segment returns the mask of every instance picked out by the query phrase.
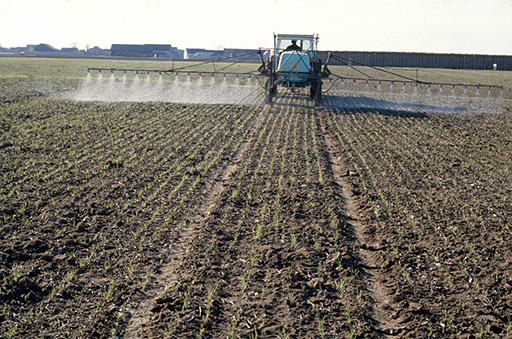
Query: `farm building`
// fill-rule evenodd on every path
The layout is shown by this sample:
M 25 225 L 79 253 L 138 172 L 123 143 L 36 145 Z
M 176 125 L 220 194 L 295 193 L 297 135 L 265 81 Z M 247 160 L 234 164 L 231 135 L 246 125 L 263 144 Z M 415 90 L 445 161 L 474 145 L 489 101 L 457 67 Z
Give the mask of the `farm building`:
M 71 47 L 73 48 L 63 48 L 60 50 L 60 54 L 65 55 L 76 55 L 83 54 L 83 50 L 81 53 L 76 47 Z
M 41 43 L 37 45 L 33 44 L 30 44 L 25 47 L 15 47 L 8 49 L 3 49 L 1 52 L 12 54 L 20 54 L 39 55 L 50 56 L 54 55 L 61 56 L 68 56 L 83 55 L 84 51 L 74 47 L 70 48 L 63 48 L 59 50 L 48 44 Z
M 85 55 L 92 56 L 109 56 L 110 54 L 110 50 L 108 49 L 103 49 L 97 46 L 93 46 L 95 47 L 90 48 L 85 51 Z
M 55 48 L 48 44 L 40 43 L 42 44 L 34 45 L 29 45 L 25 48 L 25 52 L 27 53 L 40 54 L 55 54 L 59 53 L 59 50 Z
M 196 48 L 187 48 L 186 50 L 186 54 L 185 58 L 188 59 L 213 59 L 222 58 L 224 54 L 224 50 L 211 50 Z
M 126 57 L 136 57 L 159 58 L 164 58 L 168 59 L 172 58 L 176 59 L 183 58 L 183 51 L 171 46 L 172 45 L 151 44 L 139 45 L 127 44 L 112 44 L 111 49 L 111 56 Z
M 251 61 L 260 61 L 260 56 L 255 53 L 258 52 L 258 49 L 236 49 L 234 48 L 218 50 L 211 50 L 195 48 L 186 48 L 186 59 L 209 59 L 232 58 L 237 59 L 237 56 L 240 56 L 240 59 Z M 264 58 L 268 57 L 269 51 L 264 51 Z
M 256 49 L 238 49 L 233 48 L 229 49 L 224 49 L 224 56 L 227 58 L 232 58 L 240 55 L 240 59 L 251 61 L 261 61 L 260 56 L 256 53 L 260 50 Z M 264 50 L 263 53 L 264 60 L 266 60 L 271 52 L 268 50 Z

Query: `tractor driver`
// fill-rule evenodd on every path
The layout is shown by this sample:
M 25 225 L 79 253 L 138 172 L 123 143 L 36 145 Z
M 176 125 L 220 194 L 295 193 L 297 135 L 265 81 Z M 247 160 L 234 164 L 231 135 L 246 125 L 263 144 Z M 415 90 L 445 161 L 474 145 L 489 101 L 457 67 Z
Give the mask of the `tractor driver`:
M 301 51 L 301 49 L 297 44 L 297 40 L 295 39 L 290 41 L 292 42 L 292 44 L 286 47 L 285 51 Z

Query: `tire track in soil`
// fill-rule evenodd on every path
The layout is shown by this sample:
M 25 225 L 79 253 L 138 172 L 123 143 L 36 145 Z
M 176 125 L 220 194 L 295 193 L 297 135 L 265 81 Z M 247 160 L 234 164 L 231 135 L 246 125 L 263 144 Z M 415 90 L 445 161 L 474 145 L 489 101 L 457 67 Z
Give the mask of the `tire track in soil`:
M 175 273 L 175 268 L 179 267 L 184 256 L 188 252 L 191 243 L 217 205 L 220 198 L 228 186 L 229 181 L 233 173 L 237 171 L 246 155 L 254 143 L 257 133 L 260 129 L 265 117 L 269 112 L 271 107 L 267 105 L 258 115 L 246 141 L 243 142 L 233 160 L 233 163 L 224 168 L 219 180 L 213 186 L 194 218 L 194 222 L 180 232 L 177 243 L 172 246 L 172 252 L 170 255 L 170 261 L 161 268 L 161 273 L 154 278 L 160 286 L 148 291 L 148 296 L 134 308 L 126 310 L 132 316 L 129 320 L 123 337 L 128 338 L 136 338 L 144 336 L 144 327 L 149 321 L 152 315 L 152 310 L 155 301 L 159 295 L 177 282 L 179 278 Z
M 345 204 L 344 208 L 348 221 L 353 231 L 355 250 L 359 271 L 366 287 L 366 295 L 368 299 L 370 308 L 366 313 L 369 318 L 370 327 L 378 337 L 391 338 L 399 335 L 406 326 L 401 320 L 400 314 L 403 308 L 393 301 L 395 293 L 385 285 L 387 274 L 385 265 L 383 248 L 377 243 L 372 242 L 371 237 L 360 220 L 359 205 L 352 192 L 350 183 L 347 179 L 348 172 L 336 147 L 337 141 L 328 131 L 325 114 L 331 114 L 327 112 L 319 112 L 321 128 L 327 149 L 328 158 L 336 184 Z

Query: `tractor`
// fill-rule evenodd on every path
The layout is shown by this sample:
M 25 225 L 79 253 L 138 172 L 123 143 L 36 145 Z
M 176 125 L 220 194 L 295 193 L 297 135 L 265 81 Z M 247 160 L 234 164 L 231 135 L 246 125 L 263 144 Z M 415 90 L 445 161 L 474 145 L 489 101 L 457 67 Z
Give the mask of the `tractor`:
M 322 102 L 322 79 L 330 76 L 326 64 L 322 70 L 322 64 L 320 59 L 317 54 L 318 35 L 276 34 L 274 34 L 274 47 L 266 64 L 261 70 L 262 75 L 266 75 L 265 90 L 265 104 L 272 104 L 273 98 L 277 92 L 278 86 L 284 87 L 293 92 L 299 89 L 307 89 L 309 86 L 309 97 L 314 100 L 315 107 L 321 106 Z

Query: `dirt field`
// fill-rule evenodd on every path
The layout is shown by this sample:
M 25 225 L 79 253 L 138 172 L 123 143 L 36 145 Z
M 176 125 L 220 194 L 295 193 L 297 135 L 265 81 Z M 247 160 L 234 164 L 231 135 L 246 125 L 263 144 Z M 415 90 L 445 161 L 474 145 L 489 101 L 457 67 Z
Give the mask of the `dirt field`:
M 379 110 L 311 109 L 303 100 L 287 97 L 273 107 L 201 104 L 77 102 L 52 98 L 52 94 L 81 85 L 84 60 L 32 60 L 0 58 L 0 181 L 0 275 L 0 334 L 6 337 L 29 337 L 310 338 L 437 338 L 512 337 L 512 113 L 509 96 L 504 114 L 432 113 Z M 496 84 L 504 84 L 512 77 L 510 72 L 497 72 Z

